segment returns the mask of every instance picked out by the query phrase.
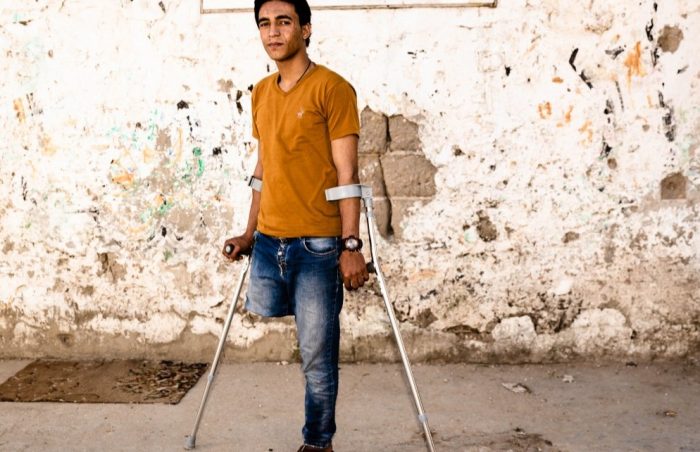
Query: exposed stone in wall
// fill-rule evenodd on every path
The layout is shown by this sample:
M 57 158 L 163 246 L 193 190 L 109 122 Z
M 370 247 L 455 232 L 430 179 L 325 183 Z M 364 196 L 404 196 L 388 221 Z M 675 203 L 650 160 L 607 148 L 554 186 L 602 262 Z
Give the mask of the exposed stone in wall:
M 391 151 L 419 152 L 421 149 L 421 144 L 418 132 L 419 132 L 417 124 L 407 119 L 401 115 L 396 115 L 389 118 L 389 125 L 390 147 Z
M 675 53 L 677 51 L 684 36 L 682 30 L 676 26 L 670 26 L 666 25 L 662 30 L 659 36 L 658 40 L 658 44 L 661 49 L 665 52 Z
M 476 225 L 479 236 L 483 241 L 488 242 L 495 240 L 498 236 L 497 229 L 493 224 L 485 211 L 479 211 L 477 214 L 479 219 L 477 225 Z
M 383 114 L 372 111 L 368 106 L 361 113 L 361 132 L 359 140 L 359 154 L 373 154 L 378 155 L 382 154 L 386 151 L 388 135 L 388 118 Z
M 376 213 L 376 219 L 380 233 L 386 238 L 391 236 L 402 237 L 402 222 L 411 209 L 431 199 L 435 194 L 435 180 L 436 169 L 425 157 L 421 150 L 417 124 L 399 115 L 388 118 L 383 114 L 372 111 L 368 107 L 363 110 L 361 117 L 362 124 L 359 161 L 361 182 L 372 186 L 374 195 L 379 207 Z
M 660 185 L 661 199 L 665 200 L 670 199 L 682 199 L 686 198 L 687 182 L 687 178 L 679 173 L 675 173 L 666 177 L 661 181 Z

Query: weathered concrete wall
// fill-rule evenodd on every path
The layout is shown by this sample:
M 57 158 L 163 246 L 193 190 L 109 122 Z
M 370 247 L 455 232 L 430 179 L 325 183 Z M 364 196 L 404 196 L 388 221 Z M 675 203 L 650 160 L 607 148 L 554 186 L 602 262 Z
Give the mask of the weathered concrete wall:
M 504 2 L 494 9 L 321 12 L 315 14 L 311 56 L 346 76 L 357 88 L 364 121 L 362 155 L 364 181 L 381 188 L 382 262 L 410 352 L 415 359 L 544 361 L 588 357 L 678 357 L 696 351 L 700 342 L 700 125 L 699 6 L 692 0 L 626 2 L 519 0 Z M 271 68 L 259 43 L 251 15 L 200 15 L 197 0 L 45 1 L 3 1 L 0 17 L 0 131 L 0 356 L 165 356 L 207 360 L 216 342 L 240 266 L 224 264 L 218 252 L 224 238 L 243 229 L 250 195 L 243 181 L 253 168 L 256 145 L 250 137 L 250 87 Z M 396 359 L 376 284 L 347 299 L 343 315 L 343 356 L 347 359 Z M 296 355 L 292 320 L 266 321 L 245 313 L 234 319 L 229 359 L 290 359 Z

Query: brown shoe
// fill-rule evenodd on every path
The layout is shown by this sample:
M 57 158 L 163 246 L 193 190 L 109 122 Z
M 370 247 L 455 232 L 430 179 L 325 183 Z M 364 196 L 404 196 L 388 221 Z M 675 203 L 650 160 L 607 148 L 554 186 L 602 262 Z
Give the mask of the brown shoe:
M 324 447 L 319 447 L 308 445 L 305 444 L 300 447 L 297 452 L 333 452 L 332 442 L 328 446 Z

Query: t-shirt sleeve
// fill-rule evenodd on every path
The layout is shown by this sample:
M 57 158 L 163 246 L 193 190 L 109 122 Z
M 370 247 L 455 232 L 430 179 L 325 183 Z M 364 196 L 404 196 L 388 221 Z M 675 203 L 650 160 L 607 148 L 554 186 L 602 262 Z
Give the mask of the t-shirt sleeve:
M 335 84 L 329 91 L 328 98 L 327 120 L 330 139 L 333 140 L 352 134 L 359 135 L 360 130 L 360 126 L 356 95 L 354 88 L 348 82 L 344 81 Z
M 251 97 L 251 103 L 252 125 L 252 135 L 255 139 L 259 139 L 259 133 L 257 125 L 256 117 L 257 109 L 257 96 L 258 84 L 253 89 Z

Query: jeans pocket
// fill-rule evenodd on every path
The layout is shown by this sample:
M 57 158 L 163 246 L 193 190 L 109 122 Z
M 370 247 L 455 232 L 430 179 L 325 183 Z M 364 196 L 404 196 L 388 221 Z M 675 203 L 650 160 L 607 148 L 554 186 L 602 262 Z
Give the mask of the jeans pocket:
M 303 246 L 306 251 L 313 255 L 320 256 L 325 256 L 333 254 L 337 252 L 337 239 L 334 237 L 304 237 L 302 241 Z

